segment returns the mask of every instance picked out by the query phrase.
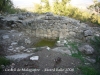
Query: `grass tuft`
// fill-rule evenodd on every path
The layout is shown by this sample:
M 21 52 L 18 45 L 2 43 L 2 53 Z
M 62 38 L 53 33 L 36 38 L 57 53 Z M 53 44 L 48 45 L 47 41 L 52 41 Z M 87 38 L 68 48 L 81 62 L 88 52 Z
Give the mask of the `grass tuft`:
M 10 60 L 8 60 L 8 59 L 4 57 L 0 57 L 0 71 L 2 71 L 2 69 L 1 65 L 4 65 L 5 66 L 10 64 Z
M 100 36 L 95 36 L 94 39 L 91 39 L 91 43 L 93 46 L 96 52 L 96 55 L 95 53 L 96 57 L 96 62 L 100 62 Z

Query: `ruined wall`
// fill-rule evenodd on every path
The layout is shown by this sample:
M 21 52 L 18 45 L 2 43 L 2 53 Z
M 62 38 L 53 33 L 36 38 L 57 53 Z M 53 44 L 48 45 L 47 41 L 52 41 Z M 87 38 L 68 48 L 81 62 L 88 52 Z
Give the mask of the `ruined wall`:
M 54 39 L 58 37 L 61 38 L 65 38 L 63 39 L 69 38 L 81 40 L 87 40 L 91 38 L 96 35 L 97 36 L 99 36 L 100 34 L 100 28 L 96 27 L 91 27 L 88 25 L 84 23 L 80 23 L 80 21 L 78 20 L 73 19 L 68 17 L 62 16 L 54 15 L 51 13 L 42 14 L 42 15 L 31 13 L 22 13 L 20 14 L 15 14 L 4 17 L 5 16 L 1 16 L 0 19 L 1 22 L 0 23 L 2 23 L 1 26 L 2 24 L 2 28 L 11 29 L 9 28 L 13 29 L 17 29 L 21 31 L 25 31 L 27 33 L 32 36 L 44 38 L 50 38 Z

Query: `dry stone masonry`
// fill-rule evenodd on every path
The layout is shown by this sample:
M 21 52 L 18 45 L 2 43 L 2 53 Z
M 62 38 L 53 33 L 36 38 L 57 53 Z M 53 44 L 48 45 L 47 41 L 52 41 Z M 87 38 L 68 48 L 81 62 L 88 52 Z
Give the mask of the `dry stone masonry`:
M 6 16 L 8 17 L 1 16 L 0 19 L 1 27 L 7 28 L 10 29 L 10 28 L 12 29 L 16 29 L 24 31 L 29 34 L 33 36 L 44 38 L 50 38 L 54 39 L 58 37 L 61 38 L 72 38 L 82 40 L 89 40 L 87 39 L 92 38 L 92 36 L 97 35 L 99 36 L 100 35 L 99 31 L 100 33 L 100 28 L 94 27 L 88 27 L 90 26 L 84 23 L 80 23 L 80 21 L 78 20 L 73 19 L 68 17 L 62 16 L 54 15 L 51 13 L 42 14 L 42 15 L 31 13 L 22 13 L 20 14 L 15 14 Z M 8 38 L 7 34 L 5 37 L 4 35 L 4 38 Z M 30 41 L 28 41 L 26 42 L 30 43 Z
M 0 39 L 1 43 L 0 44 L 6 44 L 4 45 L 8 46 L 8 51 L 12 51 L 12 50 L 16 52 L 19 52 L 23 51 L 27 52 L 31 52 L 32 50 L 27 49 L 28 45 L 32 45 L 34 40 L 36 41 L 37 40 L 32 38 L 34 37 L 41 38 L 47 38 L 54 39 L 59 38 L 60 42 L 67 43 L 67 41 L 62 41 L 63 40 L 75 41 L 84 42 L 89 42 L 89 39 L 91 39 L 95 36 L 100 36 L 100 28 L 96 27 L 90 27 L 88 24 L 82 23 L 78 20 L 73 19 L 65 16 L 61 16 L 55 15 L 51 13 L 40 14 L 25 12 L 26 13 L 12 14 L 4 16 L 0 15 L 0 29 L 1 27 L 0 34 Z M 92 54 L 91 52 L 91 48 L 93 53 L 93 49 L 89 46 L 87 45 L 84 47 L 86 47 L 88 51 L 87 52 L 86 50 L 87 54 Z M 80 51 L 84 51 L 85 49 L 82 47 Z M 59 41 L 58 42 L 59 44 Z M 87 48 L 88 47 L 90 48 Z

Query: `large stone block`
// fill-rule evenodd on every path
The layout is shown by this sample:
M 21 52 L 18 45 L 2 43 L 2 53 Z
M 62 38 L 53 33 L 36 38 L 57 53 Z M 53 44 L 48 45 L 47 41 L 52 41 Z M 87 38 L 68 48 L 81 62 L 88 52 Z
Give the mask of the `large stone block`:
M 91 30 L 87 30 L 85 31 L 84 32 L 84 36 L 92 36 L 93 35 L 93 31 Z
M 80 47 L 79 46 L 79 51 L 84 52 L 86 54 L 93 54 L 94 53 L 94 49 L 89 45 L 84 45 Z

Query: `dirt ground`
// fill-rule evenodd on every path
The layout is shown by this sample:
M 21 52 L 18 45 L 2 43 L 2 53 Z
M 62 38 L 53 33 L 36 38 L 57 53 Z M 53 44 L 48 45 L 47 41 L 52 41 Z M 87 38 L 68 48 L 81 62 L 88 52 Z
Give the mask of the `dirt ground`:
M 30 60 L 30 58 L 31 56 L 26 58 L 19 61 L 15 60 L 16 61 L 12 61 L 13 66 L 10 66 L 12 65 L 6 67 L 6 69 L 4 69 L 4 70 L 0 75 L 81 75 L 80 70 L 79 72 L 78 66 L 82 64 L 81 63 L 80 60 L 77 59 L 65 54 L 60 54 L 62 53 L 55 52 L 51 50 L 48 50 L 44 49 L 40 51 L 39 51 L 32 55 L 33 56 L 39 56 L 39 60 L 35 61 Z M 12 67 L 12 71 L 8 71 L 6 70 L 11 70 Z

